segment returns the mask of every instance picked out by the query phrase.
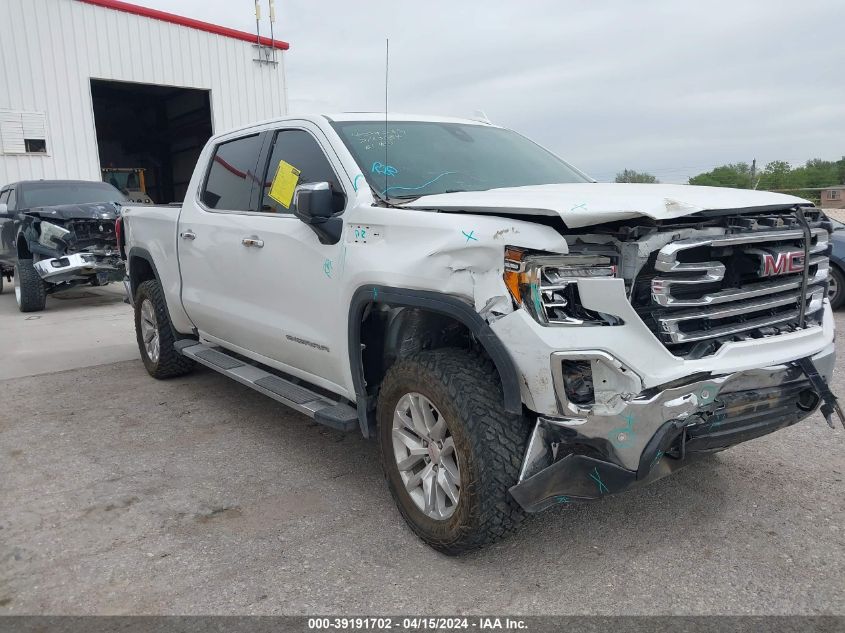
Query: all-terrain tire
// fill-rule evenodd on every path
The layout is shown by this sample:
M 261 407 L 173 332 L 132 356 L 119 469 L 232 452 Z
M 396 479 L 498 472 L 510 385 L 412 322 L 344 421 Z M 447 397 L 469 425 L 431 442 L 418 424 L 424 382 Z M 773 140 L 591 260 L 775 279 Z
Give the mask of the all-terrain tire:
M 46 293 L 47 285 L 38 274 L 34 267 L 33 259 L 18 259 L 15 268 L 15 294 L 18 307 L 21 312 L 35 312 L 44 310 L 46 303 Z
M 173 346 L 180 338 L 172 327 L 162 289 L 158 281 L 154 280 L 149 280 L 141 283 L 136 291 L 135 302 L 135 322 L 136 336 L 142 361 L 149 374 L 156 379 L 161 379 L 179 376 L 189 373 L 195 366 L 194 361 L 178 353 Z M 142 332 L 142 313 L 145 303 L 150 303 L 155 318 L 153 326 L 158 335 L 158 358 L 152 358 L 148 352 Z
M 442 348 L 418 353 L 396 362 L 388 371 L 381 386 L 377 408 L 380 450 L 384 472 L 391 493 L 402 515 L 413 531 L 428 545 L 447 555 L 459 555 L 487 545 L 511 533 L 524 518 L 524 512 L 509 493 L 509 488 L 516 483 L 530 428 L 523 416 L 505 412 L 501 386 L 493 363 L 485 357 L 455 348 Z M 461 482 L 458 502 L 451 516 L 440 520 L 429 517 L 418 507 L 406 490 L 394 456 L 393 441 L 393 416 L 400 399 L 409 392 L 424 395 L 446 420 L 454 442 Z

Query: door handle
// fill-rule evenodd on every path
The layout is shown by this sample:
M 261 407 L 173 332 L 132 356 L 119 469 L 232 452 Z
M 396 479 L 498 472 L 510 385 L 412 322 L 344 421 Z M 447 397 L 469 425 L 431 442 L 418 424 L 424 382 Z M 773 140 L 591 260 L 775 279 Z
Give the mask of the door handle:
M 264 245 L 264 241 L 253 237 L 242 238 L 242 245 L 249 247 L 262 248 Z
M 189 240 L 193 240 L 196 238 L 196 234 L 189 230 L 188 230 L 181 233 L 180 232 L 180 237 L 183 239 Z

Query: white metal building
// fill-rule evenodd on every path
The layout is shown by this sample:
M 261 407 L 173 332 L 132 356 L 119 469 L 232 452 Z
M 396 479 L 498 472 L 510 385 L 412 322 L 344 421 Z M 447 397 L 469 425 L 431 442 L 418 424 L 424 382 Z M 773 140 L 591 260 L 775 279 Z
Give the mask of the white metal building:
M 158 204 L 181 200 L 200 149 L 211 134 L 287 113 L 284 59 L 285 42 L 235 30 L 115 0 L 0 0 L 0 184 L 29 179 L 102 179 L 102 168 L 143 168 L 149 194 Z

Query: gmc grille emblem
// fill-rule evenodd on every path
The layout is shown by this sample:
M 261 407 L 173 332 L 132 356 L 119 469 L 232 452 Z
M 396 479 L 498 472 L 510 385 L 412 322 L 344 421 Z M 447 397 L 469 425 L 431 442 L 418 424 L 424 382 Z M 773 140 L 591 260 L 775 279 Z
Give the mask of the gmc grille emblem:
M 804 268 L 804 250 L 799 251 L 794 251 L 771 253 L 767 252 L 758 254 L 762 260 L 759 274 L 763 277 L 768 277 L 803 272 Z

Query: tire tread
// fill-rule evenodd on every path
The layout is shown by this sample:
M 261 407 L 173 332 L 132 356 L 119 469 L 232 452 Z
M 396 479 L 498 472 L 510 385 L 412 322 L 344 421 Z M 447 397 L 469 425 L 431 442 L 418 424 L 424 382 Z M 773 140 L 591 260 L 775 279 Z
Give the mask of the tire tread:
M 525 513 L 510 494 L 509 489 L 517 481 L 528 430 L 524 416 L 507 413 L 504 409 L 502 390 L 494 364 L 485 355 L 455 348 L 442 348 L 420 352 L 396 362 L 388 371 L 381 388 L 382 393 L 388 392 L 399 381 L 406 385 L 409 378 L 424 380 L 429 376 L 442 384 L 458 411 L 472 447 L 471 452 L 477 468 L 478 476 L 476 481 L 462 483 L 462 492 L 477 495 L 477 510 L 458 538 L 449 542 L 433 542 L 418 530 L 403 510 L 405 517 L 414 532 L 437 550 L 450 555 L 459 555 L 482 547 L 503 538 L 516 530 L 525 517 Z M 392 406 L 380 400 L 379 406 Z
M 34 263 L 33 259 L 18 259 L 16 271 L 20 293 L 20 301 L 18 305 L 21 312 L 35 312 L 44 310 L 46 303 L 46 285 L 39 275 L 34 267 Z
M 135 308 L 135 316 L 136 336 L 142 360 L 149 374 L 156 379 L 162 379 L 181 376 L 191 372 L 195 366 L 195 362 L 177 352 L 174 345 L 180 338 L 172 327 L 169 317 L 163 291 L 158 281 L 154 280 L 147 280 L 140 284 L 136 293 Z M 150 299 L 155 310 L 159 333 L 159 360 L 154 365 L 147 356 L 143 343 L 139 324 L 141 303 L 145 297 Z

